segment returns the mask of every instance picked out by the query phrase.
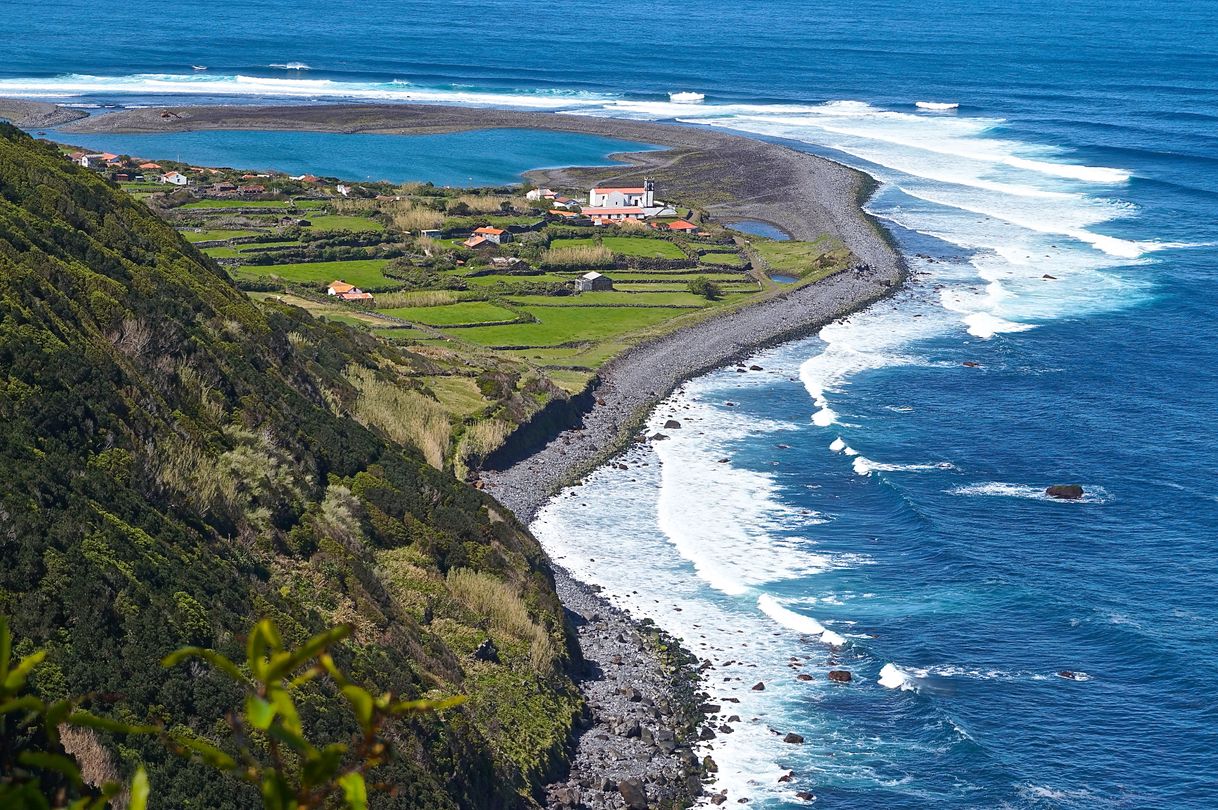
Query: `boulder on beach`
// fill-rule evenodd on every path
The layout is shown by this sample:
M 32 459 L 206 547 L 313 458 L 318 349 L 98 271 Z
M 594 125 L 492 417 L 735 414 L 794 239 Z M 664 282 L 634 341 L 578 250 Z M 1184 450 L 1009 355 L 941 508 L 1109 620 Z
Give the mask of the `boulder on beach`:
M 618 785 L 618 789 L 625 805 L 630 810 L 647 810 L 648 806 L 646 794 L 640 780 L 633 778 L 629 778 L 621 781 Z
M 1059 499 L 1077 500 L 1083 497 L 1084 491 L 1080 485 L 1073 484 L 1069 485 L 1052 485 L 1046 488 L 1045 492 L 1048 496 Z

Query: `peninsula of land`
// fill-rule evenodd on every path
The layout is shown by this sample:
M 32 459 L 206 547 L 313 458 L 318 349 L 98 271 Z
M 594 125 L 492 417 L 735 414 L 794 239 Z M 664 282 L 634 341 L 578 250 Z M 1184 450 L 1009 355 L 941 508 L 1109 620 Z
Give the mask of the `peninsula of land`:
M 745 357 L 756 349 L 805 335 L 892 292 L 904 277 L 904 264 L 880 226 L 861 208 L 874 185 L 867 176 L 832 161 L 775 144 L 706 128 L 563 114 L 432 106 L 382 105 L 176 107 L 129 110 L 76 120 L 61 132 L 138 133 L 201 130 L 294 130 L 412 135 L 496 128 L 532 128 L 599 135 L 667 147 L 663 150 L 615 155 L 625 166 L 541 170 L 528 175 L 538 185 L 569 189 L 652 178 L 675 197 L 726 223 L 750 220 L 772 224 L 797 240 L 813 240 L 827 234 L 840 240 L 855 257 L 849 268 L 814 283 L 786 289 L 634 346 L 599 368 L 595 381 L 578 401 L 585 406 L 568 430 L 533 430 L 527 446 L 516 446 L 480 470 L 480 483 L 527 525 L 552 494 L 604 462 L 633 439 L 652 408 L 687 378 Z M 619 807 L 627 785 L 656 800 L 673 801 L 697 793 L 698 764 L 678 742 L 689 739 L 689 695 L 672 686 L 672 669 L 629 618 L 556 567 L 557 591 L 574 619 L 589 677 L 581 684 L 590 708 L 588 723 L 577 742 L 569 776 L 548 791 L 552 806 Z

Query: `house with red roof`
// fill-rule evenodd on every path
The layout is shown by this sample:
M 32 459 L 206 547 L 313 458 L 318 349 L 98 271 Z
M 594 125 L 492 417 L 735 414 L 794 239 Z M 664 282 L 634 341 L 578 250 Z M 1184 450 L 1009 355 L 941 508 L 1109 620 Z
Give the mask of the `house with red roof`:
M 585 206 L 582 210 L 583 216 L 588 217 L 595 225 L 605 225 L 630 219 L 637 220 L 644 220 L 646 213 L 642 207 L 597 207 Z
M 681 233 L 691 233 L 698 230 L 698 226 L 691 223 L 685 220 L 676 220 L 676 221 L 669 223 L 667 227 L 669 231 Z
M 506 243 L 512 241 L 512 234 L 506 230 L 489 226 L 484 226 L 474 230 L 473 234 L 474 238 L 479 236 L 497 245 Z

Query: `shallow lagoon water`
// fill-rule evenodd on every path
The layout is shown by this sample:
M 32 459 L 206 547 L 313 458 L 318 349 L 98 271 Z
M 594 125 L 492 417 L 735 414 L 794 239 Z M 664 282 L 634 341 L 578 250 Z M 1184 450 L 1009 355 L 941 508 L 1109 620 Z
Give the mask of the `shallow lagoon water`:
M 424 181 L 443 186 L 507 185 L 519 182 L 527 170 L 557 166 L 615 165 L 609 154 L 627 151 L 647 151 L 655 146 L 584 134 L 526 130 L 488 129 L 453 133 L 418 135 L 351 134 L 279 131 L 220 131 L 140 134 L 79 134 L 48 131 L 45 137 L 93 150 L 205 165 L 280 171 L 295 175 L 310 174 L 353 180 Z

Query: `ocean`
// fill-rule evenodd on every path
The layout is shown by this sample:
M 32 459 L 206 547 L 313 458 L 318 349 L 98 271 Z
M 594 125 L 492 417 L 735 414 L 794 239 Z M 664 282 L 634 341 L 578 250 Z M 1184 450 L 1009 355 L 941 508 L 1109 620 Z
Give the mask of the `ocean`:
M 913 278 L 897 295 L 802 340 L 751 357 L 761 371 L 726 369 L 692 380 L 659 408 L 651 425 L 671 438 L 629 452 L 626 469 L 603 469 L 547 506 L 533 528 L 555 559 L 640 616 L 651 617 L 713 663 L 705 688 L 742 718 L 708 745 L 719 767 L 717 788 L 766 810 L 808 806 L 794 793 L 808 790 L 824 808 L 1218 808 L 1218 706 L 1211 683 L 1218 664 L 1218 327 L 1215 323 L 1218 187 L 1218 7 L 1208 2 L 947 0 L 938 4 L 709 0 L 684 6 L 626 0 L 611 7 L 537 2 L 367 3 L 338 12 L 333 3 L 236 0 L 219 5 L 67 0 L 50 4 L 9 0 L 0 19 L 0 92 L 98 105 L 370 99 L 512 106 L 720 127 L 823 154 L 871 173 L 882 185 L 869 205 L 908 256 Z M 1054 483 L 1081 483 L 1087 495 L 1078 503 L 1049 500 L 1042 490 Z M 829 683 L 830 668 L 851 671 L 851 684 Z

